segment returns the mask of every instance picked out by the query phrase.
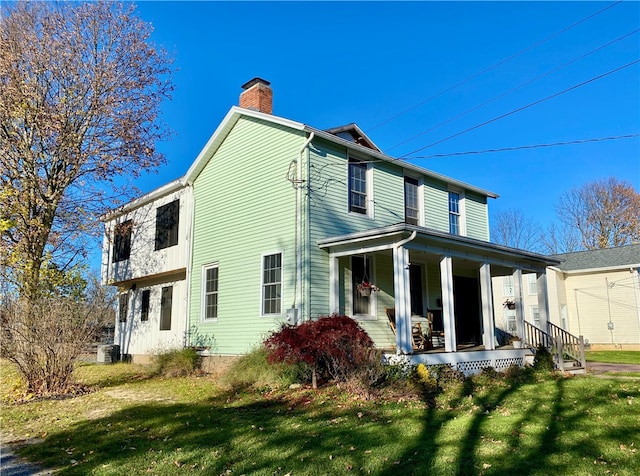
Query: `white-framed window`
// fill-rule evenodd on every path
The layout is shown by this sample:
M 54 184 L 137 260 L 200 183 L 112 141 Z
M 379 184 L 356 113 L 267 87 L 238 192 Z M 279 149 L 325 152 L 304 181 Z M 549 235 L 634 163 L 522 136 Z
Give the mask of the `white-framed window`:
M 460 197 L 460 193 L 455 191 L 449 191 L 449 231 L 451 234 L 460 235 L 461 233 L 461 216 Z
M 358 285 L 368 281 L 371 284 L 375 284 L 375 279 L 373 275 L 374 263 L 372 257 L 358 256 L 351 256 L 351 315 L 357 318 L 364 319 L 372 319 L 375 315 L 377 292 L 372 290 L 368 295 L 358 291 Z
M 202 277 L 202 320 L 216 320 L 218 317 L 218 293 L 219 271 L 218 263 L 203 266 Z
M 566 304 L 562 304 L 560 308 L 561 322 L 561 324 L 563 329 L 568 331 L 569 330 L 568 325 L 568 313 L 567 306 Z
M 413 177 L 405 176 L 404 179 L 404 195 L 405 217 L 405 223 L 416 225 L 420 225 L 421 219 L 420 192 L 420 185 L 419 180 Z
M 536 327 L 541 328 L 541 323 L 539 309 L 537 306 L 532 306 L 531 305 L 530 310 L 531 321 Z
M 512 275 L 508 275 L 503 277 L 503 296 L 508 297 L 513 297 L 515 294 L 515 290 L 514 279 Z
M 262 260 L 262 316 L 277 315 L 281 315 L 282 311 L 282 253 L 271 254 L 263 255 Z
M 535 274 L 528 274 L 528 294 L 533 295 L 533 294 L 537 294 L 537 275 Z
M 373 217 L 373 168 L 371 163 L 351 157 L 349 157 L 348 164 L 348 209 L 350 213 L 356 213 L 370 217 Z
M 514 335 L 517 331 L 516 310 L 506 310 L 505 313 L 505 320 L 507 328 L 506 331 Z

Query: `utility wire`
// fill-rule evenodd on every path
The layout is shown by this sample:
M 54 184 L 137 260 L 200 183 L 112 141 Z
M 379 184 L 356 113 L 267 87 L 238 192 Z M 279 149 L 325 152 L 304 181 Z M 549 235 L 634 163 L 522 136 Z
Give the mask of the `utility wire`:
M 452 135 L 403 155 L 403 156 L 398 157 L 402 159 L 428 148 L 435 146 L 456 137 L 494 122 L 541 103 L 583 86 L 621 70 L 629 67 L 640 62 L 640 58 L 636 60 L 580 83 L 558 92 L 501 115 L 471 127 Z
M 504 92 L 492 98 L 461 113 L 421 132 L 391 147 L 386 150 L 392 150 L 406 143 L 410 142 L 423 135 L 451 122 L 488 104 L 530 84 L 554 73 L 590 55 L 640 31 L 640 29 L 636 29 L 605 44 L 551 70 Z
M 479 72 L 474 74 L 446 89 L 395 115 L 385 120 L 366 130 L 367 134 L 368 133 L 416 109 L 450 91 L 486 73 L 511 60 L 527 52 L 565 32 L 586 21 L 604 12 L 610 8 L 622 2 L 622 0 L 617 1 L 586 17 L 541 40 L 503 59 Z
M 570 141 L 540 144 L 490 149 L 440 154 L 429 155 L 425 156 L 419 156 L 409 157 L 409 159 L 419 159 L 436 158 L 477 154 L 491 153 L 498 152 L 540 148 L 594 142 L 606 141 L 613 140 L 626 139 L 640 136 L 640 132 L 635 134 L 587 139 L 582 139 Z

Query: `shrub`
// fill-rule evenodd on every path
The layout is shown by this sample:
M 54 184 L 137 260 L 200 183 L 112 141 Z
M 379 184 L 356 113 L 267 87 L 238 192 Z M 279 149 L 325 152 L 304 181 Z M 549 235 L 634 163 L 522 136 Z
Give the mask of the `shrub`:
M 416 385 L 424 397 L 431 398 L 438 392 L 438 383 L 425 365 L 421 363 L 414 368 L 410 375 L 410 379 L 414 385 Z
M 380 360 L 380 354 L 374 351 L 373 342 L 366 332 L 352 319 L 346 316 L 334 315 L 318 318 L 318 320 L 305 322 L 297 326 L 284 325 L 264 342 L 269 363 L 280 362 L 292 363 L 305 362 L 311 370 L 313 387 L 317 389 L 317 381 L 318 377 L 326 379 L 331 378 L 339 382 L 344 382 L 354 377 L 363 366 L 377 365 L 376 360 Z
M 552 371 L 555 367 L 553 357 L 547 348 L 541 344 L 536 348 L 536 353 L 534 357 L 533 368 L 538 371 Z
M 306 370 L 305 365 L 300 363 L 296 364 L 276 363 L 270 364 L 267 360 L 267 351 L 265 347 L 260 347 L 241 357 L 230 366 L 220 378 L 220 383 L 231 390 L 236 391 L 244 389 L 260 390 L 265 389 L 274 390 L 287 387 L 299 381 Z
M 179 350 L 171 350 L 160 353 L 155 356 L 156 372 L 160 375 L 167 377 L 176 377 L 192 375 L 200 370 L 202 361 L 201 357 L 195 349 L 191 348 L 187 348 Z

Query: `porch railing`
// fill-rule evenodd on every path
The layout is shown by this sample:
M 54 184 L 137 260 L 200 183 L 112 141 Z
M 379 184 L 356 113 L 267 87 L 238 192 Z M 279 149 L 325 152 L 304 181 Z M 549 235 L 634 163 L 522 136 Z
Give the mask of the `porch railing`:
M 528 322 L 524 320 L 524 342 L 527 347 L 533 348 L 537 348 L 541 345 L 550 351 L 554 355 L 557 365 L 560 370 L 564 370 L 566 359 L 572 360 L 579 364 L 581 368 L 586 368 L 584 340 L 582 336 L 576 336 L 551 323 L 548 323 L 548 333 L 542 330 Z
M 548 323 L 549 334 L 556 344 L 558 357 L 561 371 L 562 369 L 563 371 L 564 361 L 566 357 L 579 363 L 582 368 L 586 368 L 585 348 L 583 336 L 576 336 L 566 331 L 560 327 L 552 323 Z

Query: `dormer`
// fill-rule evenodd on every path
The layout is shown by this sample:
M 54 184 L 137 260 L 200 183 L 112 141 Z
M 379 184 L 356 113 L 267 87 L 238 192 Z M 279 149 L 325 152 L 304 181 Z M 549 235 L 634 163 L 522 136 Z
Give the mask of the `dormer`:
M 354 122 L 350 124 L 329 129 L 328 128 L 325 132 L 329 133 L 344 140 L 346 140 L 379 152 L 382 152 Z

